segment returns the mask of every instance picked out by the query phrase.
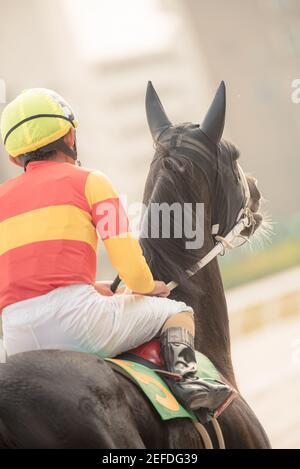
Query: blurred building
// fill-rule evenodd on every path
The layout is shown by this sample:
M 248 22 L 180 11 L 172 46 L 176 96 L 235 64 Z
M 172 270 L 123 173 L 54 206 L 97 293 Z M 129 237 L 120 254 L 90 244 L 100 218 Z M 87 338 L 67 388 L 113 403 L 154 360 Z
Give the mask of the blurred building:
M 239 0 L 184 0 L 177 0 L 178 10 L 185 20 L 204 61 L 210 83 L 214 84 L 223 79 L 227 82 L 228 101 L 226 130 L 232 140 L 240 147 L 242 154 L 241 164 L 259 178 L 259 185 L 268 201 L 268 208 L 275 219 L 298 212 L 300 195 L 299 174 L 300 162 L 299 155 L 300 117 L 300 105 L 293 104 L 291 98 L 293 80 L 300 77 L 300 2 L 296 0 L 253 0 L 249 2 L 243 2 Z
M 153 153 L 151 138 L 147 128 L 144 107 L 144 97 L 147 80 L 152 79 L 172 120 L 200 122 L 221 79 L 227 82 L 228 103 L 225 135 L 240 147 L 242 155 L 241 164 L 258 177 L 260 187 L 268 203 L 268 209 L 276 220 L 299 211 L 300 186 L 298 182 L 299 158 L 297 150 L 300 127 L 300 105 L 291 103 L 292 81 L 300 75 L 300 3 L 295 0 L 254 0 L 250 2 L 211 0 L 132 0 L 128 3 L 112 0 L 108 3 L 97 0 L 29 0 L 25 2 L 0 0 L 1 9 L 0 26 L 1 80 L 5 80 L 7 100 L 11 99 L 25 87 L 42 86 L 56 89 L 72 104 L 79 118 L 78 140 L 80 157 L 84 165 L 101 169 L 111 177 L 120 192 L 128 194 L 130 202 L 141 200 L 144 183 Z M 0 157 L 0 181 L 20 171 Z
M 162 44 L 141 48 L 126 55 L 101 54 L 101 47 L 93 47 L 93 53 L 89 55 L 88 44 L 84 50 L 78 46 L 86 29 L 80 29 L 82 8 L 87 8 L 86 2 L 69 2 L 62 8 L 63 2 L 58 0 L 40 2 L 36 0 L 29 0 L 25 3 L 14 0 L 9 3 L 1 1 L 0 38 L 2 61 L 1 77 L 7 82 L 7 100 L 11 99 L 25 87 L 42 86 L 56 89 L 72 104 L 79 117 L 80 125 L 78 132 L 80 156 L 85 165 L 102 169 L 111 176 L 120 191 L 128 193 L 131 201 L 139 201 L 153 151 L 144 111 L 144 99 L 147 80 L 153 80 L 164 100 L 170 116 L 175 120 L 201 119 L 201 103 L 208 103 L 207 96 L 208 84 L 204 69 L 200 70 L 199 62 L 185 29 L 186 25 L 170 11 L 164 14 L 170 21 Z M 1 159 L 1 180 L 14 173 L 16 169 Z M 93 15 L 92 11 L 85 19 L 89 21 Z M 201 75 L 201 87 L 198 79 Z M 119 39 L 126 42 L 126 37 Z
M 300 75 L 300 3 L 296 0 L 255 0 L 251 2 L 212 0 L 163 0 L 126 3 L 128 15 L 120 21 L 119 30 L 100 32 L 104 24 L 109 22 L 106 2 L 70 0 L 34 0 L 5 2 L 1 0 L 0 36 L 1 66 L 1 78 L 6 82 L 8 100 L 25 87 L 44 86 L 56 89 L 72 103 L 80 118 L 79 147 L 83 163 L 101 168 L 113 178 L 120 191 L 128 193 L 131 200 L 140 200 L 152 150 L 144 113 L 144 93 L 147 80 L 152 79 L 160 93 L 170 116 L 174 121 L 201 120 L 213 93 L 222 78 L 227 82 L 228 102 L 227 121 L 225 134 L 241 148 L 243 166 L 258 176 L 260 185 L 269 203 L 269 208 L 275 218 L 299 212 L 298 204 L 300 187 L 298 183 L 299 158 L 297 150 L 300 127 L 300 107 L 291 102 L 291 82 Z M 1 180 L 14 173 L 14 168 L 0 160 Z M 125 10 L 118 11 L 125 3 L 112 0 L 110 8 L 115 14 L 114 23 Z M 115 47 L 111 52 L 103 50 L 113 39 Z M 139 44 L 139 35 L 147 24 L 144 41 Z M 135 24 L 134 9 L 139 9 Z M 116 55 L 118 47 L 123 52 Z
M 151 15 L 154 29 L 157 21 L 165 29 L 160 32 L 161 41 L 151 41 L 151 35 L 144 37 L 144 44 L 139 44 L 139 38 L 133 29 L 131 40 L 123 54 L 103 50 L 101 40 L 107 40 L 100 31 L 100 20 L 110 22 L 111 18 L 105 18 L 105 2 L 48 0 L 42 2 L 35 0 L 5 2 L 1 0 L 0 37 L 0 47 L 2 62 L 0 79 L 5 80 L 7 102 L 23 89 L 29 87 L 47 87 L 55 89 L 71 103 L 79 119 L 78 140 L 79 154 L 83 165 L 103 170 L 111 177 L 120 193 L 128 195 L 128 203 L 141 201 L 144 184 L 154 150 L 146 122 L 144 100 L 147 81 L 151 79 L 162 97 L 170 117 L 173 121 L 200 120 L 209 103 L 208 82 L 205 69 L 201 67 L 199 51 L 194 46 L 186 29 L 188 25 L 171 9 L 162 10 L 163 3 L 145 2 L 144 15 Z M 17 174 L 21 171 L 8 162 L 1 142 L 0 181 Z M 116 46 L 122 49 L 127 40 L 126 31 L 126 21 L 130 23 L 130 16 L 120 25 L 124 30 L 124 37 L 120 32 Z

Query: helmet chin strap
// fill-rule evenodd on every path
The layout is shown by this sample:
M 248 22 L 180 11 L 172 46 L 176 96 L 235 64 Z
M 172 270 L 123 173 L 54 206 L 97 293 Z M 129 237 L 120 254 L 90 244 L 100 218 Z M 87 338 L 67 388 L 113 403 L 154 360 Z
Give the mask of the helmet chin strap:
M 244 208 L 240 212 L 237 217 L 237 223 L 229 233 L 224 237 L 216 235 L 215 239 L 217 242 L 213 248 L 190 269 L 186 271 L 188 278 L 192 277 L 215 258 L 219 255 L 224 255 L 227 249 L 232 249 L 235 247 L 232 243 L 240 234 L 245 228 L 254 227 L 255 223 L 252 212 L 250 208 L 250 202 L 251 198 L 248 183 L 245 175 L 240 165 L 238 165 L 238 169 L 245 196 Z M 173 281 L 172 281 L 167 284 L 170 290 L 175 289 L 179 284 Z M 212 234 L 215 235 L 217 225 L 212 226 Z
M 65 142 L 63 136 L 62 138 L 55 142 L 46 146 L 41 149 L 44 152 L 55 150 L 61 151 L 76 161 L 77 159 L 77 150 L 76 139 L 75 139 L 73 148 L 69 147 Z
M 24 170 L 26 171 L 27 164 L 31 161 L 39 158 L 42 160 L 44 156 L 46 158 L 47 153 L 54 151 L 61 151 L 65 154 L 69 156 L 75 161 L 77 161 L 77 151 L 76 138 L 75 140 L 73 148 L 70 148 L 65 142 L 63 137 L 58 140 L 47 145 L 41 148 L 31 152 L 23 155 L 24 161 Z M 80 162 L 76 163 L 81 166 Z

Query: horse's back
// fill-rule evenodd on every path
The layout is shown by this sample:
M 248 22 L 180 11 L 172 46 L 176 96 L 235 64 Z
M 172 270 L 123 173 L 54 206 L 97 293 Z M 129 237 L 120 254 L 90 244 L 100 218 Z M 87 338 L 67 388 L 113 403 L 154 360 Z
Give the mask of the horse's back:
M 201 447 L 199 438 L 187 421 L 167 424 L 160 421 L 138 389 L 125 378 L 116 374 L 107 362 L 96 356 L 75 352 L 51 351 L 38 351 L 19 354 L 11 357 L 6 364 L 0 364 L 0 448 L 143 448 L 146 441 L 147 447 L 183 447 Z M 245 401 L 239 397 L 226 409 L 219 419 L 227 448 L 267 448 L 271 446 L 261 425 Z M 153 428 L 158 436 L 153 440 Z M 183 427 L 187 430 L 187 435 L 182 435 Z M 150 421 L 152 428 L 149 433 L 149 426 Z
M 45 351 L 28 352 L 12 356 L 6 364 L 0 365 L 0 447 L 37 448 L 106 448 L 139 447 L 143 446 L 134 426 L 130 424 L 132 418 L 129 407 L 125 403 L 123 392 L 118 380 L 109 365 L 99 357 L 83 353 L 51 350 Z M 125 404 L 120 409 L 120 401 Z

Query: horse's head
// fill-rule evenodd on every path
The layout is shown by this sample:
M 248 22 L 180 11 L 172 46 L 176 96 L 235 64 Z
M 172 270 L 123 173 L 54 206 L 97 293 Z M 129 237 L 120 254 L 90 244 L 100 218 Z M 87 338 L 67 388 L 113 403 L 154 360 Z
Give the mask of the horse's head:
M 254 178 L 245 176 L 238 162 L 239 153 L 236 147 L 222 138 L 225 120 L 226 96 L 224 83 L 222 82 L 201 125 L 190 123 L 172 125 L 151 83 L 147 84 L 146 109 L 149 126 L 156 150 L 147 179 L 144 195 L 144 203 L 147 207 L 141 225 L 141 242 L 144 254 L 155 277 L 166 282 L 172 281 L 172 286 L 171 298 L 184 301 L 194 308 L 196 328 L 196 346 L 213 361 L 230 382 L 235 383 L 230 354 L 230 343 L 227 311 L 221 276 L 216 257 L 230 243 L 237 246 L 245 240 L 236 234 L 242 234 L 247 240 L 263 221 L 259 212 L 261 196 Z M 183 209 L 183 216 L 178 218 L 176 210 L 168 220 L 171 227 L 169 234 L 164 228 L 167 224 L 163 220 L 165 212 L 173 205 Z M 186 231 L 184 221 L 186 214 L 192 229 Z M 158 218 L 156 211 L 158 205 L 165 205 Z M 184 205 L 189 205 L 189 210 L 185 212 Z M 162 226 L 162 230 L 157 231 L 157 225 Z M 154 227 L 155 236 L 151 235 Z M 152 231 L 149 237 L 149 226 Z
M 242 235 L 248 237 L 258 228 L 262 221 L 262 217 L 259 213 L 261 195 L 257 187 L 255 177 L 245 176 L 241 167 L 238 162 L 239 152 L 234 145 L 222 139 L 225 120 L 226 100 L 226 93 L 224 81 L 220 84 L 213 101 L 201 125 L 190 123 L 175 125 L 171 123 L 151 82 L 149 81 L 146 98 L 146 110 L 148 122 L 156 150 L 145 191 L 145 200 L 149 199 L 157 180 L 161 167 L 166 171 L 167 161 L 174 177 L 176 172 L 184 178 L 185 169 L 191 167 L 202 172 L 205 176 L 210 192 L 211 214 L 211 223 L 214 234 L 224 236 L 234 227 L 246 208 L 251 215 L 251 224 L 243 230 Z M 190 180 L 189 188 L 191 191 L 194 181 Z

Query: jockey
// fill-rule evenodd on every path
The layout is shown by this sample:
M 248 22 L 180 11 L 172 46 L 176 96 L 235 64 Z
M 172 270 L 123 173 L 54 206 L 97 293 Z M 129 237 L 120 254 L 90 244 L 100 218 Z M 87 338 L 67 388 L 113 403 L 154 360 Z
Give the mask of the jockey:
M 85 352 L 105 357 L 113 357 L 159 336 L 161 340 L 161 352 L 167 370 L 181 375 L 182 379 L 169 383 L 178 400 L 192 410 L 202 407 L 216 409 L 229 392 L 226 386 L 209 384 L 196 377 L 197 368 L 194 350 L 194 325 L 193 310 L 184 303 L 168 299 L 169 290 L 164 282 L 154 280 L 138 242 L 131 234 L 126 214 L 111 181 L 101 172 L 82 168 L 77 164 L 76 133 L 77 122 L 69 105 L 55 92 L 43 88 L 27 89 L 5 107 L 1 119 L 1 133 L 10 161 L 25 169 L 22 174 L 3 183 L 0 187 L 0 308 L 2 314 L 4 345 L 8 356 L 29 350 L 60 349 Z M 134 294 L 112 294 L 109 283 L 96 282 L 97 233 L 103 242 L 111 262 L 126 285 Z

